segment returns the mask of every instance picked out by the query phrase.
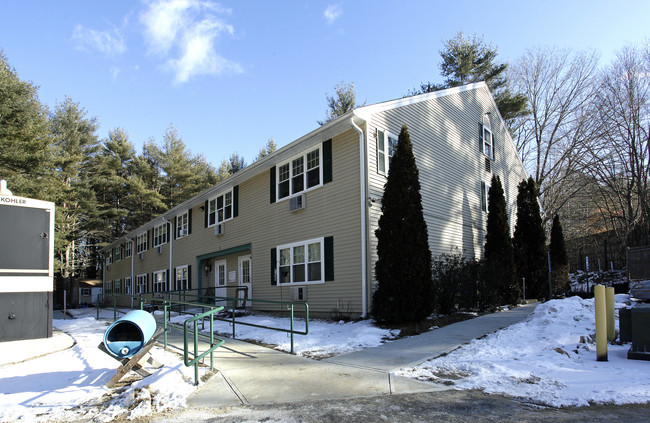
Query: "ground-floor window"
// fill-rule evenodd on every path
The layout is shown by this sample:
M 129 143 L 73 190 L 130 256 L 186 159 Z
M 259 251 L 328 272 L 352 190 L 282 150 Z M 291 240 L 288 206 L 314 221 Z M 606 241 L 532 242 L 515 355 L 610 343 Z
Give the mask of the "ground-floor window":
M 106 281 L 104 287 L 104 293 L 106 294 L 110 294 L 113 292 L 112 287 L 112 281 Z
M 161 270 L 153 273 L 153 292 L 162 292 L 167 290 L 167 270 Z
M 89 288 L 81 288 L 81 295 L 84 296 L 90 296 L 91 294 L 91 289 Z
M 121 294 L 121 281 L 122 280 L 119 279 L 115 280 L 114 289 L 114 293 L 117 294 Z
M 142 294 L 147 292 L 147 274 L 140 274 L 142 275 L 137 275 L 136 280 L 136 291 L 138 294 Z
M 323 254 L 324 250 L 323 246 L 324 238 L 320 238 L 289 244 L 277 247 L 277 254 L 279 259 L 278 274 L 278 280 L 280 284 L 307 283 L 321 283 L 325 281 L 324 268 L 323 264 L 324 260 Z
M 185 265 L 186 266 L 180 266 L 176 268 L 176 275 L 175 279 L 174 290 L 186 290 L 191 289 L 190 280 L 189 270 L 189 266 Z
M 131 279 L 130 277 L 126 277 L 124 280 L 124 294 L 131 295 L 132 293 Z

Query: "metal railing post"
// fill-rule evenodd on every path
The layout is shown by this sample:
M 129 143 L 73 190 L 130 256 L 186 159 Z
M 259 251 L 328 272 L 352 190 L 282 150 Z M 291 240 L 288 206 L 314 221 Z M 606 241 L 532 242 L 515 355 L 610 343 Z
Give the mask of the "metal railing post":
M 168 334 L 167 336 L 168 328 L 168 318 L 167 320 L 168 314 L 168 303 L 167 301 L 163 301 L 164 307 L 163 321 L 164 333 L 164 348 L 167 349 L 168 339 Z
M 232 313 L 231 311 L 232 319 L 232 333 L 233 339 L 236 339 L 236 331 L 235 327 L 236 323 L 235 313 L 236 305 L 236 299 L 233 299 L 232 304 Z

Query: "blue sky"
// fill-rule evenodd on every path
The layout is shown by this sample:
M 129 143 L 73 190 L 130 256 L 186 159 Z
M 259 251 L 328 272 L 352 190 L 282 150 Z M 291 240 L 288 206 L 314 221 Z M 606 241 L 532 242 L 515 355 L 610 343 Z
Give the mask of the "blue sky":
M 30 80 L 40 87 L 39 98 L 52 109 L 67 96 L 85 108 L 89 116 L 96 116 L 100 124 L 99 136 L 104 139 L 112 128 L 123 127 L 138 151 L 149 137 L 160 143 L 166 128 L 172 123 L 192 153 L 202 153 L 215 167 L 235 150 L 249 163 L 271 136 L 280 147 L 315 129 L 326 114 L 325 98 L 339 81 L 355 82 L 358 102 L 370 104 L 401 97 L 424 81 L 441 82 L 438 66 L 442 40 L 451 38 L 459 31 L 478 35 L 498 47 L 500 61 L 514 62 L 529 48 L 540 46 L 598 50 L 603 65 L 609 63 L 622 46 L 648 41 L 647 20 L 650 15 L 650 1 L 507 1 L 501 2 L 412 0 L 304 1 L 224 1 L 180 0 L 130 1 L 126 0 L 96 1 L 81 0 L 41 1 L 0 1 L 0 47 L 23 80 Z

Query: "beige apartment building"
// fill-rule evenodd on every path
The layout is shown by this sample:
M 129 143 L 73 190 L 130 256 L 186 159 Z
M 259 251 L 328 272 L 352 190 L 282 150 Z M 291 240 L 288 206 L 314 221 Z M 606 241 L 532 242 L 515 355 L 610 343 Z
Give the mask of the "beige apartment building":
M 461 251 L 467 257 L 481 257 L 483 249 L 487 211 L 487 193 L 492 175 L 498 175 L 503 182 L 511 228 L 514 224 L 517 185 L 527 174 L 486 84 L 478 83 L 357 108 L 309 133 L 168 211 L 101 250 L 107 267 L 103 274 L 105 293 L 159 293 L 171 290 L 198 290 L 224 297 L 239 296 L 245 288 L 249 298 L 258 299 L 307 302 L 313 315 L 344 313 L 354 317 L 367 317 L 375 286 L 376 240 L 375 236 L 390 159 L 402 125 L 408 127 L 419 172 L 424 213 L 432 255 Z M 275 306 L 254 303 L 253 308 L 273 311 Z

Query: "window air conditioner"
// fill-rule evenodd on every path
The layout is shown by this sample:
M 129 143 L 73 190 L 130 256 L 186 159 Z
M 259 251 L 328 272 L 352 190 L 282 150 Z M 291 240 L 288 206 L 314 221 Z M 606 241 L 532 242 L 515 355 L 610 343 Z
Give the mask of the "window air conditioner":
M 139 252 L 141 253 L 138 253 L 138 256 L 139 260 L 143 260 L 143 252 Z
M 225 227 L 223 223 L 218 223 L 220 224 L 215 225 L 214 230 L 214 234 L 218 236 L 224 235 L 225 233 Z
M 290 199 L 290 210 L 291 212 L 295 212 L 299 210 L 304 209 L 306 205 L 305 196 L 305 194 L 301 194 L 301 195 L 294 197 Z
M 291 301 L 306 301 L 307 299 L 307 287 L 291 287 Z
M 491 172 L 491 162 L 490 158 L 486 157 L 485 158 L 485 171 L 487 172 Z
M 180 232 L 180 236 L 187 236 L 188 234 L 188 233 L 187 229 L 182 229 Z
M 162 246 L 158 246 L 156 249 L 156 250 L 158 254 L 162 254 L 163 251 L 163 247 Z

